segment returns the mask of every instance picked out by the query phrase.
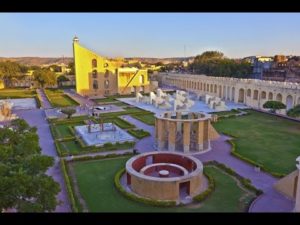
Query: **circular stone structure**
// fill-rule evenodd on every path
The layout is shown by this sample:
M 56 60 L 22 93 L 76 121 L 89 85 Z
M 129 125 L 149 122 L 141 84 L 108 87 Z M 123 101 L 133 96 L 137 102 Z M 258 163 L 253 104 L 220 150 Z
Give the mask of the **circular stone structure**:
M 155 138 L 158 150 L 161 151 L 167 150 L 170 151 L 177 151 L 186 153 L 195 152 L 193 153 L 205 152 L 211 149 L 210 141 L 216 139 L 220 136 L 211 124 L 211 115 L 202 113 L 195 112 L 181 111 L 166 111 L 160 115 L 156 115 L 155 122 Z
M 150 152 L 137 155 L 128 160 L 126 164 L 126 178 L 127 186 L 130 187 L 131 191 L 139 196 L 156 200 L 166 200 L 179 202 L 181 198 L 188 196 L 192 197 L 200 193 L 203 176 L 203 164 L 197 158 L 180 153 L 170 152 L 159 152 Z

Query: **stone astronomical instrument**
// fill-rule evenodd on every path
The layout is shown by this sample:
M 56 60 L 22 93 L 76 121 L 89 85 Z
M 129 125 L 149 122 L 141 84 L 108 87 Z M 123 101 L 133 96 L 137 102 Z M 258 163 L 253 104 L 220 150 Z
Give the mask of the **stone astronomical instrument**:
M 129 159 L 126 164 L 126 178 L 127 186 L 136 194 L 142 197 L 157 200 L 171 200 L 179 202 L 181 196 L 188 196 L 192 197 L 199 194 L 203 177 L 203 166 L 200 160 L 192 156 L 188 156 L 181 153 L 167 152 L 147 152 L 149 153 L 140 154 Z

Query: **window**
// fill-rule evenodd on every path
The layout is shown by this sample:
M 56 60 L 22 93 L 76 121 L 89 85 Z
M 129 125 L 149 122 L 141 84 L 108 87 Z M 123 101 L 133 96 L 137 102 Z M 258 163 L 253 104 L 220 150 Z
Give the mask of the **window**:
M 97 70 L 93 70 L 92 75 L 93 78 L 97 78 Z
M 99 81 L 95 80 L 93 82 L 93 89 L 98 89 L 98 82 Z
M 138 78 L 140 78 L 140 83 L 143 84 L 144 82 L 144 75 L 142 75 Z
M 97 66 L 97 61 L 98 60 L 94 59 L 92 61 L 92 68 L 96 68 Z
M 107 78 L 109 77 L 109 72 L 110 71 L 106 70 L 104 75 L 106 79 Z
M 105 80 L 104 82 L 104 86 L 106 89 L 109 88 L 109 80 Z

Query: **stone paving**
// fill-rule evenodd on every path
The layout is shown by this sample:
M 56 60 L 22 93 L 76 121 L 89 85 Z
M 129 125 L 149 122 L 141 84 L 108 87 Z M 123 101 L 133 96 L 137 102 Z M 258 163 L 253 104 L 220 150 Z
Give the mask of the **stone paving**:
M 43 89 L 37 89 L 36 91 L 39 96 L 41 101 L 41 105 L 43 109 L 47 109 L 52 108 L 51 104 L 48 100 L 48 98 L 47 98 L 45 93 Z

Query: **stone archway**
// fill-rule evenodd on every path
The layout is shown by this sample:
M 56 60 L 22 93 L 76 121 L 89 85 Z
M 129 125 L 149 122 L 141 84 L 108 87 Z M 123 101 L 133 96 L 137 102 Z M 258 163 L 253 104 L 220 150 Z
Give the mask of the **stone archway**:
M 288 110 L 292 108 L 293 108 L 293 97 L 290 95 L 288 95 L 286 99 L 286 109 Z
M 238 102 L 240 103 L 244 103 L 244 98 L 245 92 L 243 88 L 241 88 L 240 90 L 239 88 Z
M 219 85 L 219 97 L 222 98 L 222 87 L 223 86 Z
M 233 87 L 232 87 L 231 100 L 232 101 L 234 101 L 235 92 L 235 88 Z
M 230 100 L 230 87 L 227 87 L 227 100 Z
M 300 103 L 300 97 L 298 97 L 297 104 L 298 106 Z
M 262 100 L 266 99 L 266 93 L 267 92 L 263 91 L 261 93 L 261 99 L 264 99 Z
M 214 88 L 214 93 L 217 93 L 217 85 L 215 83 Z
M 258 90 L 254 90 L 253 97 L 254 100 L 258 100 Z
M 276 101 L 282 102 L 282 96 L 279 92 L 276 97 Z
M 271 92 L 269 92 L 268 96 L 268 100 L 273 100 L 273 93 Z
M 251 98 L 251 89 L 247 89 L 247 97 Z

